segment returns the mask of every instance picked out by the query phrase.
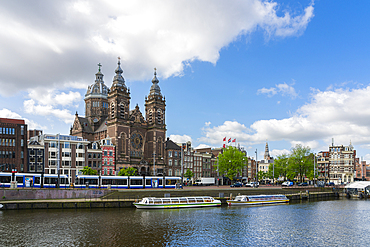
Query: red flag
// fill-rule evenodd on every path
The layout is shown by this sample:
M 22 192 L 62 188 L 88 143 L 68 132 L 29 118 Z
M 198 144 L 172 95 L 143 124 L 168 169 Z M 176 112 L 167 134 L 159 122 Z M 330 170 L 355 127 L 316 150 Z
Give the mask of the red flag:
M 232 142 L 236 142 L 236 139 L 235 139 L 233 140 L 232 141 Z
M 231 138 L 229 138 L 228 143 L 232 142 L 231 141 Z
M 226 137 L 225 138 L 224 136 L 223 141 L 226 141 Z
M 223 148 L 226 148 L 226 146 L 227 145 L 223 144 Z

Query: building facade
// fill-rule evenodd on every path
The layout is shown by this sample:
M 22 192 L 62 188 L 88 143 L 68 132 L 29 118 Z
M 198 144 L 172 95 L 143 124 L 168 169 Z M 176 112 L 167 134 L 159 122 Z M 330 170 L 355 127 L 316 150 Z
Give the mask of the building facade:
M 45 154 L 44 163 L 44 174 L 63 174 L 68 175 L 70 180 L 69 182 L 73 183 L 76 175 L 87 165 L 86 161 L 88 160 L 88 146 L 90 142 L 85 139 L 81 137 L 65 135 L 60 135 L 44 134 L 39 136 L 35 136 L 30 139 L 30 142 L 37 141 L 40 145 L 44 147 L 44 156 Z
M 19 172 L 27 172 L 27 126 L 24 120 L 12 119 L 4 118 L 0 118 L 0 171 L 10 172 L 15 169 Z
M 132 167 L 136 168 L 139 175 L 150 175 L 163 173 L 164 168 L 165 142 L 166 133 L 165 114 L 165 100 L 158 85 L 159 81 L 155 70 L 152 85 L 149 91 L 149 95 L 145 99 L 145 119 L 137 104 L 133 110 L 130 110 L 130 90 L 126 87 L 124 79 L 122 75 L 123 71 L 120 66 L 120 61 L 119 59 L 112 85 L 109 89 L 104 83 L 103 76 L 100 67 L 95 79 L 95 83 L 88 87 L 87 93 L 85 95 L 85 117 L 79 117 L 77 113 L 72 127 L 69 133 L 74 136 L 79 136 L 90 141 L 98 141 L 110 137 L 112 142 L 115 147 L 115 167 L 116 172 L 125 167 Z
M 330 164 L 329 169 L 329 177 L 330 181 L 336 184 L 347 183 L 353 182 L 355 177 L 355 165 L 356 151 L 351 143 L 349 146 L 337 145 L 332 144 L 329 148 L 329 156 L 330 154 L 329 160 Z
M 45 168 L 44 164 L 45 158 L 44 146 L 39 143 L 36 141 L 30 141 L 28 144 L 28 157 L 27 168 L 28 172 L 33 173 L 43 173 L 45 172 Z

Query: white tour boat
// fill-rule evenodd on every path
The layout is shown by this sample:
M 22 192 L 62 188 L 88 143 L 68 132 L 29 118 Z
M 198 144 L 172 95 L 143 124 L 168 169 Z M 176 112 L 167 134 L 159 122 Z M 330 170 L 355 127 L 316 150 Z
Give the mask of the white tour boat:
M 256 205 L 276 204 L 279 203 L 288 203 L 289 199 L 284 195 L 238 195 L 240 196 L 236 196 L 234 200 L 227 200 L 227 202 L 229 206 L 233 206 L 238 205 L 236 206 Z
M 157 209 L 180 208 L 187 208 L 206 207 L 210 207 L 221 206 L 221 201 L 209 196 L 197 196 L 193 197 L 172 197 L 162 198 L 148 197 L 144 198 L 139 202 L 133 204 L 139 209 Z

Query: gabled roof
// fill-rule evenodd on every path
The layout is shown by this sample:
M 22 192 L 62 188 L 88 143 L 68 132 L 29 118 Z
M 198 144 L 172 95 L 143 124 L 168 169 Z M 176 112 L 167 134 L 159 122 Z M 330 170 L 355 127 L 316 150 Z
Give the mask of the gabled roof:
M 87 118 L 82 117 L 78 117 L 78 119 L 80 123 L 81 127 L 82 125 L 82 129 L 84 132 L 88 132 L 92 133 L 93 131 L 89 123 Z
M 166 149 L 177 150 L 181 150 L 181 147 L 176 144 L 176 143 L 171 140 L 168 139 L 166 142 Z
M 107 129 L 107 125 L 106 124 L 107 118 L 103 120 L 101 125 L 99 127 L 95 132 L 100 132 L 108 130 Z

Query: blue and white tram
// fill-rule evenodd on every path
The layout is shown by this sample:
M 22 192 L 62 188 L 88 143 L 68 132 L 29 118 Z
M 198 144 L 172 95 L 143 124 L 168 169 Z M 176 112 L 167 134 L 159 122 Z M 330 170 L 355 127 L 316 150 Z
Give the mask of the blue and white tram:
M 15 180 L 17 183 L 17 187 L 22 187 L 20 188 L 28 187 L 41 188 L 41 182 L 43 182 L 43 188 L 56 188 L 58 178 L 58 174 L 46 174 L 42 175 L 37 173 L 15 173 L 14 176 L 15 176 Z M 0 172 L 0 186 L 10 188 L 11 186 L 12 177 L 12 173 L 8 173 Z M 60 175 L 60 188 L 68 188 L 69 186 L 69 182 L 68 175 Z
M 107 176 L 87 175 L 78 175 L 77 174 L 74 187 L 79 188 L 98 188 L 100 184 L 100 188 L 122 189 L 126 189 L 130 188 L 133 189 L 138 188 L 136 189 L 149 188 L 163 188 L 163 179 L 165 179 L 165 188 L 176 188 L 176 184 L 181 181 L 181 177 L 162 177 L 146 176 L 144 182 L 144 177 L 140 176 Z

